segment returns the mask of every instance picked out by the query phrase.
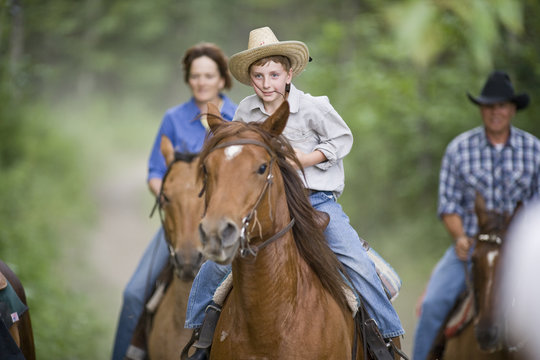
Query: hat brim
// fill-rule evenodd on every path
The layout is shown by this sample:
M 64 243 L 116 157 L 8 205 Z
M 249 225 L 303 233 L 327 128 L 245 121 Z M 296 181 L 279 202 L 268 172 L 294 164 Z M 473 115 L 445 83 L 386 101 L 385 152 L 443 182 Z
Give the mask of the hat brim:
M 278 43 L 265 45 L 240 52 L 230 57 L 229 64 L 229 68 L 233 76 L 240 82 L 247 85 L 251 85 L 249 73 L 249 66 L 256 61 L 266 57 L 279 55 L 289 57 L 293 76 L 300 74 L 305 68 L 309 59 L 309 52 L 307 47 L 303 42 L 297 41 L 283 41 Z
M 508 101 L 513 102 L 516 106 L 516 110 L 520 110 L 525 109 L 528 105 L 530 101 L 529 95 L 525 93 L 516 95 L 510 98 L 500 97 L 491 97 L 481 96 L 475 97 L 468 93 L 467 94 L 470 101 L 477 105 L 490 105 L 502 102 Z

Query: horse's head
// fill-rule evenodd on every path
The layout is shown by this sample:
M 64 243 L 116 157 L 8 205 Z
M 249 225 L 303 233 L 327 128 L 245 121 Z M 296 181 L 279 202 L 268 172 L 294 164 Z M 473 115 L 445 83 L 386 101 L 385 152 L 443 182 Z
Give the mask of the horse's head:
M 505 234 L 513 214 L 502 214 L 491 211 L 487 211 L 484 199 L 477 193 L 475 204 L 475 210 L 478 220 L 479 232 L 476 238 L 475 247 L 472 256 L 473 265 L 472 269 L 476 316 L 474 320 L 476 338 L 481 349 L 485 351 L 494 351 L 499 350 L 503 347 L 504 337 L 504 329 L 496 313 L 497 306 L 496 285 L 496 275 L 501 256 Z
M 283 179 L 278 168 L 284 165 L 287 156 L 294 157 L 294 153 L 287 142 L 279 136 L 285 127 L 289 113 L 288 103 L 284 102 L 276 112 L 262 123 L 224 122 L 210 105 L 208 121 L 213 135 L 206 143 L 201 153 L 201 175 L 204 179 L 205 193 L 205 215 L 199 226 L 200 238 L 203 245 L 203 253 L 209 258 L 219 263 L 231 263 L 239 249 L 254 252 L 258 241 L 268 236 L 273 228 L 273 223 L 280 225 L 289 217 L 286 203 L 279 195 L 283 193 Z
M 197 227 L 203 212 L 203 200 L 198 196 L 201 186 L 197 176 L 197 172 L 199 160 L 196 154 L 175 153 L 172 143 L 166 136 L 162 136 L 161 151 L 167 163 L 168 170 L 164 177 L 159 198 L 160 215 L 168 244 L 171 258 L 176 274 L 183 280 L 192 280 L 198 272 L 202 259 Z

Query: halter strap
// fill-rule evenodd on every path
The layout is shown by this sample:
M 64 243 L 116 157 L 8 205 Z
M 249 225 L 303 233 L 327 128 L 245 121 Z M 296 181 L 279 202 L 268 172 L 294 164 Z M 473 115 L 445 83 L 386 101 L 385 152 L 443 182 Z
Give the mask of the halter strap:
M 502 243 L 502 238 L 499 236 L 495 234 L 479 234 L 478 237 L 478 241 L 492 243 L 499 245 L 503 244 Z

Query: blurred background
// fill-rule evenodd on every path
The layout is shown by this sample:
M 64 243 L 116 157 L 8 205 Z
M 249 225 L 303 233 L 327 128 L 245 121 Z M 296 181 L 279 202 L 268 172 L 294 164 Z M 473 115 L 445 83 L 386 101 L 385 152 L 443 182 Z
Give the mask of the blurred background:
M 403 283 L 401 294 L 394 303 L 406 329 L 404 348 L 410 354 L 416 319 L 415 305 L 434 265 L 451 241 L 436 216 L 438 171 L 445 146 L 456 134 L 481 124 L 479 112 L 466 97 L 467 90 L 477 96 L 490 71 L 502 68 L 510 73 L 517 92 L 528 92 L 533 100 L 530 108 L 517 116 L 514 125 L 540 136 L 540 123 L 535 112 L 539 109 L 540 2 L 533 0 L 272 0 L 76 0 L 1 0 L 0 5 L 0 257 L 18 273 L 27 289 L 39 359 L 109 359 L 124 286 L 160 221 L 148 217 L 154 201 L 146 187 L 146 160 L 165 109 L 187 100 L 189 93 L 181 78 L 180 58 L 188 47 L 200 41 L 216 42 L 229 56 L 246 48 L 249 30 L 269 25 L 280 40 L 303 40 L 309 47 L 313 61 L 295 82 L 299 88 L 314 95 L 326 95 L 354 132 L 355 144 L 346 161 L 346 189 L 340 200 L 357 231 L 400 273 Z M 253 91 L 237 82 L 229 95 L 236 103 Z

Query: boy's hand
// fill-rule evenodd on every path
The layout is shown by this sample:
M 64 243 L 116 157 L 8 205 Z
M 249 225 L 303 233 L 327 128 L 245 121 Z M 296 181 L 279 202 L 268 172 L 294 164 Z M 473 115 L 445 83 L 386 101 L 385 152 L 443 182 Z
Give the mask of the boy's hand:
M 314 151 L 310 153 L 305 153 L 302 151 L 296 148 L 294 148 L 295 154 L 302 166 L 304 168 L 315 165 L 322 162 L 327 160 L 325 156 L 321 151 L 317 150 Z M 299 168 L 295 164 L 291 162 L 292 165 L 297 169 Z

